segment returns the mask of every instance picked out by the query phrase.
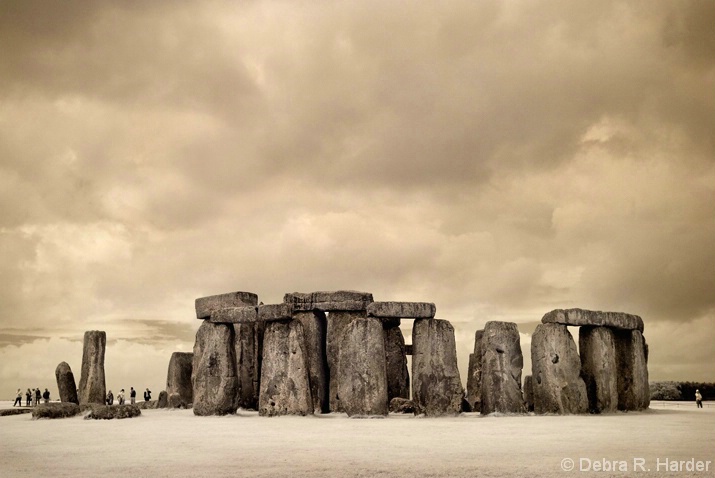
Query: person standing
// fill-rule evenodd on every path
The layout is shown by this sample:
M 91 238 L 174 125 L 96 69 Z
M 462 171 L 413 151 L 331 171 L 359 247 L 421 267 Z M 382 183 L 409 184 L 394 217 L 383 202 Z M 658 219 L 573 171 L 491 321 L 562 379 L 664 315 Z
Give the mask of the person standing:
M 132 387 L 130 387 L 130 402 L 131 404 L 135 404 L 136 398 L 136 392 L 134 388 Z
M 13 408 L 16 404 L 21 407 L 22 405 L 22 394 L 21 389 L 18 388 L 17 393 L 17 395 L 14 403 L 13 404 Z
M 145 402 L 147 402 L 151 400 L 151 391 L 147 388 L 144 393 L 144 398 Z
M 48 404 L 50 399 L 50 393 L 46 387 L 45 390 L 42 396 L 45 404 Z
M 121 389 L 117 396 L 119 406 L 120 405 L 124 405 L 125 399 L 125 393 L 124 389 Z
M 110 389 L 107 395 L 106 400 L 107 405 L 113 405 L 114 399 L 113 393 Z
M 25 395 L 26 395 L 26 406 L 29 407 L 31 406 L 32 398 L 32 393 L 29 388 L 28 388 Z
M 695 396 L 696 404 L 697 408 L 703 408 L 702 401 L 702 396 L 698 389 L 696 389 Z
M 41 396 L 41 392 L 39 387 L 35 389 L 35 399 L 34 406 L 38 406 L 40 402 Z

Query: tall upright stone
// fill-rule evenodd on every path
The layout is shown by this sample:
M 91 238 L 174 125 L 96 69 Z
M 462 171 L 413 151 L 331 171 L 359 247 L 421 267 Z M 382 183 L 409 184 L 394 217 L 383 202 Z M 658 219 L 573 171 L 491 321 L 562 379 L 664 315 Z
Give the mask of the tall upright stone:
M 294 319 L 301 323 L 303 328 L 309 373 L 311 395 L 313 402 L 314 413 L 325 413 L 329 412 L 328 387 L 328 373 L 326 347 L 327 326 L 325 313 L 319 310 L 311 311 L 298 311 L 293 314 Z
M 168 368 L 167 377 L 166 390 L 168 398 L 168 406 L 171 408 L 188 408 L 193 402 L 192 372 L 193 364 L 193 353 L 181 352 L 174 352 L 171 356 Z
M 413 348 L 412 365 L 412 375 L 413 401 L 416 409 L 415 413 L 430 416 L 453 415 L 460 413 L 463 392 L 457 364 L 454 330 L 451 324 L 447 320 L 431 319 L 416 319 L 413 324 L 412 341 Z
M 408 399 L 410 391 L 409 387 L 410 383 L 405 347 L 404 337 L 399 325 L 391 326 L 387 322 L 383 322 L 386 362 L 388 401 L 396 397 Z
M 481 391 L 480 393 L 481 383 L 482 355 L 482 341 L 484 329 L 476 330 L 475 339 L 474 352 L 469 355 L 469 359 L 466 394 L 466 399 L 472 411 L 477 412 L 481 412 Z
M 615 336 L 617 370 L 618 410 L 641 410 L 649 408 L 650 396 L 646 358 L 646 349 L 645 340 L 641 332 L 637 330 L 626 331 L 617 329 Z
M 234 344 L 237 367 L 238 388 L 237 393 L 237 405 L 242 408 L 249 409 L 257 409 L 258 405 L 259 391 L 259 369 L 257 349 L 259 348 L 259 335 L 257 332 L 258 322 L 247 323 L 237 323 L 233 324 L 234 332 Z
M 384 333 L 381 320 L 373 318 L 354 319 L 346 328 L 340 342 L 338 372 L 340 378 L 338 393 L 342 408 L 350 416 L 383 416 L 388 414 L 388 401 L 385 343 Z
M 104 404 L 106 392 L 105 372 L 104 367 L 106 344 L 106 333 L 103 331 L 86 331 L 84 335 L 82 366 L 79 388 L 79 398 L 80 404 Z
M 263 359 L 260 384 L 259 415 L 264 416 L 293 415 L 308 415 L 313 413 L 313 403 L 310 386 L 307 355 L 302 324 L 294 319 L 289 321 L 271 321 L 266 324 L 263 349 Z
M 62 402 L 79 404 L 79 399 L 77 393 L 77 388 L 73 373 L 69 365 L 65 362 L 61 362 L 56 368 L 55 373 L 60 399 Z
M 510 322 L 490 321 L 485 325 L 482 343 L 481 405 L 481 414 L 488 414 L 496 412 L 503 413 L 524 413 L 525 409 L 521 387 L 521 377 L 523 365 L 523 359 L 517 325 Z
M 555 323 L 545 323 L 537 326 L 532 337 L 531 350 L 533 385 L 533 400 L 534 412 L 538 414 L 554 413 L 559 414 L 576 414 L 588 412 L 588 400 L 585 383 L 581 377 L 581 363 L 575 342 L 566 325 Z
M 340 341 L 347 327 L 353 320 L 366 318 L 366 313 L 363 309 L 356 311 L 329 311 L 327 319 L 327 335 L 326 346 L 328 371 L 329 411 L 336 412 L 344 411 L 340 404 L 338 389 L 339 389 L 340 377 L 338 370 Z
M 192 373 L 193 395 L 193 411 L 195 415 L 203 416 L 210 415 L 223 415 L 233 413 L 237 410 L 237 397 L 238 385 L 237 368 L 235 354 L 235 336 L 232 324 L 215 323 L 205 320 L 197 332 L 193 352 Z
M 533 383 L 533 375 L 528 375 L 524 377 L 523 386 L 523 394 L 524 398 L 525 406 L 528 412 L 533 412 L 535 408 L 534 402 Z
M 581 361 L 581 374 L 586 385 L 590 413 L 605 413 L 617 411 L 618 401 L 617 370 L 615 344 L 613 330 L 607 327 L 593 326 L 581 326 L 579 337 L 579 349 Z

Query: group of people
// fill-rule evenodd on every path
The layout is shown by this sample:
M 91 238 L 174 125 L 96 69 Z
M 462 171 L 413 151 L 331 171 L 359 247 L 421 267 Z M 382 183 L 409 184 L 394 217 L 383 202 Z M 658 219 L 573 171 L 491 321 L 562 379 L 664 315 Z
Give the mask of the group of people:
M 28 388 L 25 393 L 26 403 L 27 407 L 39 405 L 41 399 L 44 399 L 44 403 L 49 403 L 50 399 L 50 393 L 47 388 L 44 389 L 44 393 L 40 391 L 40 387 L 31 390 Z M 23 394 L 21 390 L 22 389 L 18 389 L 15 401 L 12 406 L 22 406 L 22 400 Z
M 119 405 L 125 405 L 125 390 L 121 389 L 117 396 L 117 400 Z M 110 389 L 106 396 L 106 405 L 113 405 L 115 397 Z M 130 403 L 135 405 L 136 401 L 136 390 L 132 387 L 130 387 Z M 144 400 L 147 401 L 151 400 L 151 391 L 147 388 L 144 393 Z

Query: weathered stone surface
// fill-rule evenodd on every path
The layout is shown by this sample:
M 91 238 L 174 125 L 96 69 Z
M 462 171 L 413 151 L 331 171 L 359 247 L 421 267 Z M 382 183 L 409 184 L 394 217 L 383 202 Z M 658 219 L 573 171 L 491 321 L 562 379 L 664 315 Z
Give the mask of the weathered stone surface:
M 223 415 L 233 413 L 237 410 L 237 398 L 238 382 L 236 366 L 234 339 L 234 330 L 232 324 L 216 324 L 205 320 L 197 331 L 193 354 L 192 370 L 193 406 L 194 414 L 199 416 L 212 415 Z
M 523 393 L 525 406 L 528 412 L 534 412 L 534 404 L 533 381 L 533 375 L 528 375 L 524 377 L 523 389 Z
M 233 292 L 205 297 L 195 299 L 195 305 L 196 313 L 198 319 L 209 319 L 213 311 L 234 307 L 257 306 L 258 302 L 258 297 L 255 293 L 237 291 Z
M 83 353 L 81 375 L 79 387 L 79 402 L 89 404 L 91 403 L 104 404 L 106 392 L 105 374 L 104 365 L 106 342 L 106 333 L 103 331 L 88 331 L 84 333 Z
M 372 302 L 367 307 L 367 314 L 372 317 L 389 318 L 434 318 L 436 311 L 436 307 L 434 303 L 418 302 Z
M 73 402 L 63 402 L 59 403 L 54 403 L 42 404 L 32 409 L 32 419 L 55 419 L 72 417 L 78 415 L 81 411 L 80 406 Z
M 69 365 L 65 362 L 61 362 L 57 367 L 55 371 L 56 379 L 61 402 L 79 404 L 79 399 L 77 393 L 77 388 L 73 373 Z
M 137 407 L 142 410 L 150 409 L 154 409 L 158 408 L 158 400 L 151 400 L 147 401 L 141 400 L 143 401 L 139 401 L 134 405 Z
M 643 410 L 649 407 L 650 395 L 646 357 L 646 349 L 645 340 L 640 331 L 634 330 L 630 331 L 616 330 L 614 334 L 616 350 L 618 401 L 618 410 Z
M 267 322 L 264 336 L 263 357 L 260 385 L 259 414 L 263 416 L 294 415 L 307 415 L 313 413 L 313 404 L 310 388 L 307 354 L 304 337 L 303 326 L 298 320 Z
M 31 413 L 39 407 L 35 407 L 29 408 L 24 407 L 22 408 L 0 409 L 0 417 L 18 415 Z
M 612 329 L 605 327 L 591 327 L 585 326 L 580 328 L 579 339 L 579 349 L 581 361 L 581 374 L 586 385 L 590 413 L 604 413 L 616 411 L 618 403 L 617 368 L 614 335 Z
M 642 319 L 638 316 L 619 312 L 611 312 L 593 311 L 575 308 L 576 309 L 557 309 L 547 313 L 542 319 L 542 323 L 556 323 L 573 326 L 603 326 L 620 329 L 631 330 L 638 330 L 642 332 L 644 327 Z
M 387 415 L 388 411 L 387 376 L 385 358 L 385 339 L 382 324 L 377 318 L 361 318 L 351 321 L 346 328 L 340 341 L 339 354 L 338 373 L 340 377 L 338 384 L 338 395 L 342 409 L 350 416 L 362 416 Z
M 399 413 L 410 414 L 414 413 L 415 409 L 414 403 L 409 399 L 398 397 L 394 397 L 396 398 L 391 399 L 389 405 L 389 411 L 392 413 Z
M 193 353 L 179 352 L 174 352 L 171 356 L 168 368 L 166 389 L 169 400 L 168 404 L 169 408 L 188 408 L 193 401 L 192 372 Z
M 133 418 L 141 415 L 141 408 L 137 405 L 125 404 L 123 405 L 114 406 L 102 405 L 92 405 L 89 410 L 89 412 L 83 417 L 86 419 L 118 419 Z
M 258 308 L 253 306 L 243 306 L 239 307 L 230 307 L 219 309 L 212 311 L 208 320 L 214 323 L 229 323 L 234 324 L 253 323 L 258 320 Z
M 472 412 L 481 412 L 481 391 L 482 351 L 482 340 L 484 331 L 481 329 L 475 332 L 475 338 L 474 353 L 469 355 L 469 359 L 466 394 L 465 398 Z
M 588 412 L 588 400 L 585 383 L 581 377 L 581 363 L 575 342 L 566 325 L 554 323 L 538 324 L 532 337 L 531 352 L 533 383 L 533 401 L 535 413 L 540 414 L 552 413 L 559 414 L 576 414 Z
M 340 402 L 338 396 L 338 390 L 340 378 L 338 370 L 340 341 L 347 326 L 353 320 L 366 317 L 365 310 L 361 311 L 333 311 L 329 313 L 327 320 L 327 327 L 326 350 L 328 370 L 329 411 L 334 412 L 343 411 L 340 406 Z
M 261 321 L 290 320 L 293 314 L 293 304 L 284 303 L 280 304 L 259 305 L 258 310 L 258 319 Z
M 156 408 L 168 408 L 168 395 L 166 391 L 161 391 L 159 394 L 157 401 L 157 405 Z
M 257 322 L 252 323 L 238 323 L 234 324 L 234 343 L 238 383 L 237 396 L 237 407 L 258 410 L 259 388 L 259 383 L 260 379 L 258 358 L 259 338 L 257 327 L 263 326 Z
M 358 311 L 365 310 L 368 304 L 373 303 L 373 297 L 370 293 L 354 291 L 334 291 L 330 292 L 320 291 L 321 292 L 303 293 L 289 293 L 284 295 L 284 303 L 292 304 L 295 311 L 309 311 L 315 309 L 325 311 Z
M 327 325 L 325 313 L 319 310 L 312 311 L 300 311 L 295 313 L 293 318 L 302 324 L 307 356 L 310 386 L 314 412 L 319 414 L 329 412 L 328 388 L 328 374 L 326 348 Z
M 523 359 L 517 325 L 509 322 L 491 321 L 485 325 L 482 341 L 481 405 L 481 414 L 502 413 L 525 413 L 525 408 L 521 388 L 521 376 L 523 365 Z
M 415 405 L 415 413 L 430 416 L 455 415 L 460 412 L 463 393 L 457 362 L 454 329 L 448 321 L 437 319 L 416 319 L 413 325 L 412 338 L 413 351 L 412 366 L 413 401 Z
M 404 337 L 399 327 L 389 327 L 385 328 L 383 322 L 386 360 L 387 382 L 387 391 L 389 400 L 396 397 L 409 399 L 410 384 L 405 349 Z

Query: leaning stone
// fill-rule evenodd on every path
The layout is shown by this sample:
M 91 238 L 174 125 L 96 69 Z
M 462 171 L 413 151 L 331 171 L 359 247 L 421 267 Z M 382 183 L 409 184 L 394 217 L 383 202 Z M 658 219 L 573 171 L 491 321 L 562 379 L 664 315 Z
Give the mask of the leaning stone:
M 329 313 L 327 320 L 326 354 L 327 358 L 328 372 L 329 410 L 332 412 L 338 412 L 343 411 L 340 405 L 338 390 L 341 377 L 338 372 L 340 341 L 349 323 L 356 319 L 367 317 L 364 311 L 334 311 Z
M 168 408 L 168 395 L 166 391 L 161 391 L 159 394 L 156 408 Z
M 138 405 L 126 404 L 115 406 L 99 405 L 93 405 L 84 417 L 86 419 L 102 419 L 106 420 L 111 419 L 118 419 L 133 418 L 141 415 L 141 410 Z
M 264 416 L 293 415 L 308 415 L 313 413 L 313 403 L 310 390 L 307 355 L 304 337 L 303 328 L 300 322 L 292 320 L 283 322 L 275 321 L 266 324 L 260 385 L 259 415 Z
M 584 379 L 588 396 L 589 408 L 590 413 L 604 413 L 616 411 L 618 403 L 617 368 L 614 335 L 612 329 L 605 327 L 589 327 L 585 326 L 580 328 L 579 341 L 579 349 L 581 361 L 581 375 Z
M 645 340 L 640 331 L 635 330 L 631 331 L 615 330 L 615 337 L 617 372 L 618 404 L 618 410 L 643 410 L 649 408 L 650 396 L 645 348 Z
M 482 342 L 481 402 L 481 413 L 485 415 L 493 413 L 525 413 L 525 408 L 521 388 L 521 377 L 523 365 L 523 358 L 520 343 L 520 338 L 516 323 L 491 321 L 485 325 Z
M 338 392 L 341 408 L 350 416 L 366 416 L 387 415 L 388 411 L 387 377 L 385 359 L 385 339 L 381 322 L 373 318 L 360 318 L 352 321 L 346 328 L 340 343 L 338 371 L 340 378 L 338 385 Z
M 391 327 L 385 328 L 383 322 L 386 360 L 387 382 L 387 391 L 389 400 L 396 397 L 409 398 L 410 387 L 409 374 L 405 349 L 404 337 L 399 327 Z
M 258 308 L 258 319 L 261 321 L 290 320 L 293 315 L 293 309 L 292 304 L 282 303 L 280 304 L 260 305 Z
M 416 319 L 413 325 L 412 338 L 413 349 L 412 366 L 412 373 L 413 401 L 415 405 L 415 413 L 430 416 L 453 415 L 460 413 L 463 393 L 457 362 L 454 329 L 448 321 L 437 319 Z
M 80 406 L 73 402 L 63 402 L 59 403 L 54 403 L 42 404 L 32 409 L 32 419 L 40 419 L 44 418 L 49 419 L 55 419 L 72 417 L 78 415 L 81 411 Z
M 318 310 L 312 311 L 301 311 L 294 313 L 293 318 L 303 325 L 303 330 L 307 355 L 311 393 L 313 404 L 314 413 L 325 413 L 329 412 L 328 387 L 328 377 L 326 353 L 326 343 L 327 325 L 325 313 Z
M 80 403 L 88 403 L 104 404 L 106 392 L 105 374 L 104 365 L 106 342 L 106 333 L 103 331 L 88 331 L 84 333 L 83 353 L 81 375 L 79 387 L 79 399 Z
M 481 390 L 482 354 L 482 347 L 483 329 L 475 331 L 475 338 L 474 353 L 469 355 L 469 365 L 467 378 L 466 399 L 472 412 L 481 412 Z
M 367 312 L 368 316 L 384 318 L 434 318 L 436 311 L 436 307 L 434 303 L 418 302 L 373 302 L 367 306 Z
M 308 311 L 316 309 L 324 311 L 358 311 L 365 310 L 368 304 L 373 303 L 373 296 L 369 293 L 354 291 L 335 291 L 331 292 L 295 293 L 285 294 L 283 303 L 292 304 L 295 311 Z
M 171 356 L 168 369 L 167 377 L 166 390 L 168 397 L 168 404 L 169 408 L 188 408 L 193 401 L 192 374 L 193 353 L 179 352 L 174 352 Z
M 210 315 L 209 321 L 213 323 L 229 323 L 233 324 L 254 323 L 258 320 L 258 316 L 257 307 L 251 306 L 243 306 L 241 307 L 231 307 L 214 310 Z
M 415 412 L 415 408 L 414 404 L 411 400 L 404 398 L 396 397 L 391 399 L 389 405 L 389 411 L 392 413 L 396 413 L 411 414 Z
M 58 388 L 61 402 L 66 402 L 79 404 L 79 400 L 77 394 L 77 389 L 75 379 L 69 364 L 62 362 L 56 367 L 55 374 Z
M 563 310 L 561 309 L 554 310 L 544 315 L 542 319 L 542 323 L 556 323 L 573 326 L 602 326 L 620 329 L 643 331 L 644 327 L 642 319 L 638 316 L 619 312 L 608 312 L 584 310 L 576 308 Z
M 238 382 L 237 399 L 237 407 L 257 410 L 258 406 L 260 373 L 259 375 L 258 351 L 259 347 L 258 321 L 253 323 L 240 323 L 234 324 L 234 342 Z
M 232 307 L 257 306 L 258 302 L 258 298 L 256 294 L 248 292 L 243 292 L 240 291 L 199 298 L 195 300 L 195 308 L 198 319 L 206 319 L 210 317 L 212 312 L 218 310 Z
M 528 412 L 533 412 L 535 408 L 534 407 L 533 379 L 532 374 L 524 377 L 523 390 L 524 401 L 526 408 Z
M 579 414 L 588 412 L 588 400 L 585 383 L 581 376 L 581 361 L 573 338 L 566 325 L 552 323 L 538 325 L 532 335 L 531 350 L 533 385 L 533 405 L 535 413 L 540 414 L 552 413 L 557 414 Z
M 203 416 L 208 415 L 222 415 L 234 413 L 237 408 L 237 395 L 238 383 L 234 343 L 234 330 L 232 324 L 216 324 L 204 321 L 197 332 L 193 352 L 192 375 L 193 393 L 193 411 L 195 415 Z

